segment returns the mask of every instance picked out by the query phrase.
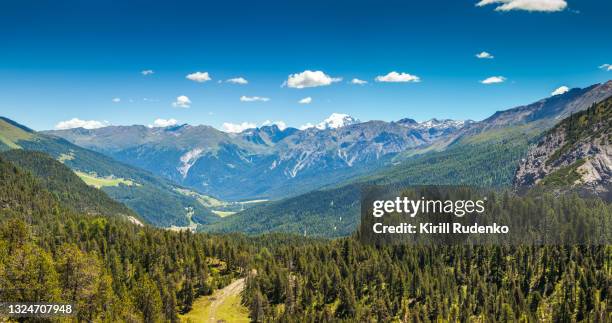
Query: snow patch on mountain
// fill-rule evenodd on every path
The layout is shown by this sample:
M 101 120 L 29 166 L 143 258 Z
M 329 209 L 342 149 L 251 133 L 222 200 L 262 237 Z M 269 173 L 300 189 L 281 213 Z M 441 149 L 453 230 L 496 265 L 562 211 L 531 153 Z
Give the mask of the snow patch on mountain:
M 311 161 L 311 152 L 309 151 L 303 151 L 300 155 L 298 159 L 296 161 L 292 169 L 287 169 L 284 171 L 285 175 L 290 177 L 291 178 L 295 178 L 299 172 L 299 171 L 303 169 L 309 165 Z

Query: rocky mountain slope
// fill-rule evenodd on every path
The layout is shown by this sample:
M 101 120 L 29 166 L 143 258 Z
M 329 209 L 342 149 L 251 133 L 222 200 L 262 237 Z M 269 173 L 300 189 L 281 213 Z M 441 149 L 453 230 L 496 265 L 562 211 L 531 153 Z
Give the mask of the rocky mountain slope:
M 546 133 L 540 141 L 530 149 L 526 157 L 519 164 L 514 183 L 517 187 L 538 185 L 569 188 L 578 187 L 600 194 L 609 193 L 612 186 L 612 97 L 609 98 L 593 106 L 587 110 L 576 113 L 565 119 L 552 129 Z
M 114 126 L 89 130 L 83 128 L 46 132 L 52 135 L 61 137 L 77 145 L 100 152 L 121 161 L 147 170 L 194 189 L 226 199 L 273 198 L 295 195 L 355 176 L 389 164 L 390 159 L 399 153 L 413 148 L 428 146 L 456 132 L 464 126 L 464 122 L 460 121 L 434 119 L 420 123 L 410 119 L 404 119 L 397 122 L 370 121 L 361 123 L 348 115 L 335 114 L 316 126 L 301 130 L 290 128 L 282 129 L 275 125 L 246 130 L 240 133 L 226 133 L 207 126 L 184 125 L 162 128 L 151 128 L 143 126 Z

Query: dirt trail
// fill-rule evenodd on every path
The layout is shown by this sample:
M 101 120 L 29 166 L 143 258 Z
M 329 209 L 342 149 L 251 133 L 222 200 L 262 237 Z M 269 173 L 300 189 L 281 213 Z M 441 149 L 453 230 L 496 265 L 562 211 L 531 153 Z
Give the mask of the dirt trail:
M 240 278 L 233 282 L 227 286 L 220 290 L 216 291 L 211 299 L 212 301 L 209 307 L 209 321 L 216 322 L 217 311 L 218 307 L 226 301 L 228 297 L 235 296 L 239 295 L 244 288 L 245 284 L 245 278 Z

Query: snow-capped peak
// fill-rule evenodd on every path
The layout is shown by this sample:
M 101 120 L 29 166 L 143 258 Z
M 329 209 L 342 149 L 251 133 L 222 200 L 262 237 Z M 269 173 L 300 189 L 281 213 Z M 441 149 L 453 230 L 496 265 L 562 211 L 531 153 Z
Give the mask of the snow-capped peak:
M 349 115 L 345 114 L 336 113 L 332 113 L 329 117 L 320 123 L 315 126 L 316 128 L 321 130 L 328 129 L 335 129 L 354 124 L 358 123 L 359 121 Z

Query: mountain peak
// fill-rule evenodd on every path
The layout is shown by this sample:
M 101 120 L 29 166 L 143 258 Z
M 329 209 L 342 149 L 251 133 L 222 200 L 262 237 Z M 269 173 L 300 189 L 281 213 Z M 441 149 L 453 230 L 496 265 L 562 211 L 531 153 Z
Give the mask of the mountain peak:
M 164 131 L 171 132 L 178 131 L 182 129 L 188 129 L 192 127 L 192 126 L 186 123 L 182 124 L 176 125 L 170 125 L 163 127 L 157 127 L 163 129 Z
M 405 118 L 398 120 L 397 123 L 404 125 L 414 125 L 418 123 L 416 120 L 409 118 Z
M 343 127 L 354 124 L 359 123 L 359 121 L 351 116 L 346 114 L 336 113 L 332 113 L 330 116 L 320 123 L 315 126 L 316 128 L 321 130 L 330 129 L 335 129 Z

